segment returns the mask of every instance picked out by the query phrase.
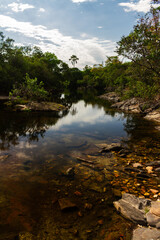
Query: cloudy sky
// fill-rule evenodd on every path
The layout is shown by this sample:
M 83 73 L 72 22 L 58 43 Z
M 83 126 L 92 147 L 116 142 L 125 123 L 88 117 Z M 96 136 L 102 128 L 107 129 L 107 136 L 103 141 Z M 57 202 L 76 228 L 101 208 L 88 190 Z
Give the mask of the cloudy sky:
M 116 43 L 120 39 L 122 35 L 127 35 L 132 29 L 139 15 L 146 13 L 150 7 L 151 0 L 44 0 L 0 0 L 0 29 L 6 36 L 14 39 L 16 44 L 25 45 L 37 45 L 44 51 L 54 52 L 58 58 L 68 63 L 69 63 L 68 59 L 74 54 L 79 58 L 78 67 L 82 68 L 86 65 L 91 65 L 101 63 L 106 60 L 106 56 L 114 55 Z

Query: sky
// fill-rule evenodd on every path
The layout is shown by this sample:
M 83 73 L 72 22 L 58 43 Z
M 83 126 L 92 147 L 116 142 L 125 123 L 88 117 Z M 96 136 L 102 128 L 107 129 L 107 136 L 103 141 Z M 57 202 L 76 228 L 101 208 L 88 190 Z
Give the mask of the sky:
M 151 0 L 44 0 L 0 0 L 0 31 L 2 31 L 6 37 L 9 37 L 15 40 L 15 44 L 19 46 L 33 46 L 35 45 L 41 48 L 44 52 L 48 51 L 53 53 L 60 59 L 71 65 L 69 59 L 72 55 L 76 55 L 79 59 L 77 66 L 82 69 L 85 65 L 93 66 L 95 64 L 100 64 L 106 60 L 106 56 L 111 56 L 115 55 L 116 43 L 120 40 L 123 35 L 128 35 L 139 17 L 150 9 Z

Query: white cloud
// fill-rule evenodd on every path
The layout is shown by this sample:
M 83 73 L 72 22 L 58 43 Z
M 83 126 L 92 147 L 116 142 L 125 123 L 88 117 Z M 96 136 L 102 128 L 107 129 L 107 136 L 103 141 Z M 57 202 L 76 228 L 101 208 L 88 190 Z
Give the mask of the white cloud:
M 116 43 L 109 40 L 101 40 L 97 38 L 87 38 L 82 40 L 80 39 L 76 39 L 71 36 L 66 36 L 61 33 L 58 29 L 48 29 L 44 26 L 40 25 L 34 25 L 29 22 L 19 22 L 13 18 L 8 16 L 0 15 L 0 19 L 1 27 L 5 29 L 5 31 L 13 32 L 22 34 L 26 38 L 27 36 L 31 42 L 32 37 L 34 41 L 37 40 L 37 46 L 41 47 L 42 51 L 47 51 L 54 52 L 58 57 L 64 61 L 69 63 L 68 59 L 69 59 L 72 54 L 76 55 L 80 59 L 78 63 L 79 63 L 78 67 L 82 68 L 86 65 L 91 65 L 95 64 L 100 63 L 106 59 L 106 55 L 110 56 L 115 55 L 114 52 L 116 45 Z
M 12 11 L 17 12 L 23 12 L 25 10 L 35 8 L 33 5 L 18 3 L 14 2 L 10 4 L 7 5 L 10 7 L 11 7 Z
M 98 26 L 99 30 L 100 29 L 104 28 L 102 26 Z
M 40 8 L 39 11 L 41 12 L 45 12 L 45 9 L 44 8 Z
M 73 3 L 77 3 L 88 2 L 93 2 L 97 0 L 72 0 Z
M 152 0 L 140 0 L 138 1 L 132 0 L 129 2 L 123 2 L 118 4 L 123 7 L 124 7 L 124 11 L 128 12 L 132 11 L 143 12 L 145 13 L 149 11 L 150 9 Z M 154 4 L 152 5 L 156 7 L 160 6 L 159 4 Z

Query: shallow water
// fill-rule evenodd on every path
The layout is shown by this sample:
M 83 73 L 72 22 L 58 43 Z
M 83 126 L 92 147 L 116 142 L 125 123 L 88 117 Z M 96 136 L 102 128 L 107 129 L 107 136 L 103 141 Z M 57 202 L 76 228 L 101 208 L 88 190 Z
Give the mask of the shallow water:
M 153 123 L 146 121 L 137 115 L 129 115 L 112 111 L 109 106 L 101 103 L 88 103 L 80 99 L 77 103 L 73 103 L 69 110 L 57 114 L 49 113 L 14 113 L 1 111 L 0 118 L 0 158 L 0 175 L 0 239 L 65 239 L 121 239 L 113 234 L 122 234 L 123 239 L 130 239 L 132 224 L 128 223 L 124 219 L 117 215 L 112 205 L 112 203 L 115 198 L 112 192 L 109 178 L 105 176 L 104 169 L 109 166 L 112 169 L 111 165 L 115 164 L 114 160 L 100 154 L 97 144 L 103 143 L 122 142 L 131 147 L 139 142 L 148 141 L 147 139 L 154 140 L 154 143 L 159 142 L 160 136 L 157 132 Z M 70 209 L 66 212 L 61 210 L 59 204 L 59 199 L 69 199 L 76 204 L 76 209 Z M 94 168 L 77 160 L 77 157 L 90 159 L 97 161 L 101 166 L 101 168 Z M 74 177 L 67 175 L 67 169 L 74 167 Z

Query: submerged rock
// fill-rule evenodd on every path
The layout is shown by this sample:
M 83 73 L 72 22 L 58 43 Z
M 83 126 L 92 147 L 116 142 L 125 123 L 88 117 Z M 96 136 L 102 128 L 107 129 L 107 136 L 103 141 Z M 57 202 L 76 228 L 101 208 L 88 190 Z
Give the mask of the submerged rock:
M 77 208 L 76 204 L 71 201 L 70 199 L 66 198 L 62 198 L 58 200 L 59 205 L 61 210 L 63 211 L 64 210 L 68 210 L 66 209 L 70 210 L 68 209 L 73 209 Z

